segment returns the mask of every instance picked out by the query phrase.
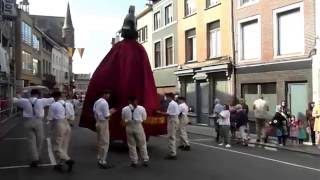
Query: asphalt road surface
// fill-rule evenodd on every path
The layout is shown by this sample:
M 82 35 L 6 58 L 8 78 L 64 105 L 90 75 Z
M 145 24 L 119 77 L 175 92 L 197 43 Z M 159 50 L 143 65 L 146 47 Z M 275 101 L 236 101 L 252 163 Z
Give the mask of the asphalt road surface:
M 316 180 L 320 179 L 320 156 L 314 156 L 282 150 L 275 151 L 257 147 L 243 147 L 235 145 L 229 149 L 219 146 L 209 137 L 190 134 L 192 141 L 192 150 L 189 152 L 184 152 L 178 151 L 178 160 L 172 161 L 163 159 L 167 152 L 167 139 L 164 137 L 156 137 L 150 139 L 148 148 L 150 157 L 150 167 L 139 167 L 135 169 L 130 167 L 127 149 L 123 144 L 114 144 L 111 148 L 108 158 L 110 162 L 117 167 L 107 170 L 98 169 L 95 159 L 96 155 L 95 146 L 96 137 L 94 132 L 77 127 L 73 128 L 73 135 L 70 150 L 70 154 L 76 162 L 73 173 L 59 173 L 54 171 L 52 166 L 54 162 L 50 148 L 50 138 L 46 139 L 46 143 L 42 153 L 42 167 L 35 169 L 28 168 L 26 141 L 22 125 L 20 125 L 10 132 L 7 137 L 0 142 L 0 180 L 55 180 L 59 179 L 78 180 L 114 179 L 117 180 L 142 180 L 146 179 L 153 180 L 258 180 L 268 180 L 272 179 L 277 180 Z

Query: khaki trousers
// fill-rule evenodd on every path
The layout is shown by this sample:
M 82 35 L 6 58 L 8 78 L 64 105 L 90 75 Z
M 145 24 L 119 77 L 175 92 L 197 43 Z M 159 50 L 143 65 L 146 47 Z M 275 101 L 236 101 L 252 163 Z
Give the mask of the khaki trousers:
M 169 149 L 169 155 L 174 156 L 176 156 L 177 152 L 176 142 L 177 128 L 178 130 L 179 121 L 178 116 L 169 116 L 168 118 L 167 127 L 169 143 L 168 145 Z
M 98 161 L 106 161 L 109 148 L 110 139 L 109 130 L 109 120 L 97 120 L 96 124 L 97 136 L 97 157 Z
M 71 136 L 71 128 L 67 120 L 63 119 L 65 120 L 55 120 L 55 122 L 53 124 L 53 151 L 55 155 L 58 164 L 64 163 L 62 162 L 66 161 L 71 159 L 70 158 L 68 154 L 68 150 Z
M 178 136 L 178 141 L 179 143 L 177 144 L 185 146 L 190 146 L 190 144 L 188 138 L 187 130 L 186 128 L 189 122 L 188 116 L 182 114 L 179 118 L 179 123 L 178 134 L 177 132 Z
M 266 136 L 265 135 L 265 127 L 266 119 L 258 118 L 256 118 L 256 126 L 257 140 L 258 140 L 260 141 L 262 137 Z
M 24 128 L 25 126 L 28 142 L 28 147 L 31 161 L 37 161 L 39 160 L 43 144 L 44 138 L 44 136 L 43 123 L 41 118 L 24 118 Z
M 140 156 L 144 162 L 150 161 L 149 160 L 149 158 L 147 148 L 146 138 L 144 130 L 142 125 L 141 122 L 136 122 L 132 121 L 127 124 L 126 123 L 126 128 L 127 142 L 129 149 L 129 155 L 131 162 L 136 164 L 138 163 L 138 159 L 137 148 L 139 149 L 140 155 Z

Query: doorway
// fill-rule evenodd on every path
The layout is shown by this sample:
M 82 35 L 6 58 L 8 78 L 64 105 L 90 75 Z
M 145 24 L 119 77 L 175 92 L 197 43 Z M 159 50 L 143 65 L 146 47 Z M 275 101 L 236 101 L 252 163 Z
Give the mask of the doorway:
M 198 124 L 203 125 L 209 125 L 209 88 L 209 82 L 198 82 L 198 87 L 197 99 L 198 99 L 197 104 L 198 108 L 197 112 L 198 120 Z
M 301 119 L 305 119 L 305 110 L 307 109 L 308 105 L 308 83 L 288 83 L 287 86 L 287 90 L 288 107 L 290 110 L 292 115 L 295 115 L 296 118 Z

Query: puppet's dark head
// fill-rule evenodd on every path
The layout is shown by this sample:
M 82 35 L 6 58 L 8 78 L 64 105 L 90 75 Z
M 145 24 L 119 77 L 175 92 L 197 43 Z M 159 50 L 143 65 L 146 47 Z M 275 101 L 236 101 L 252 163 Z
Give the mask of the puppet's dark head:
M 130 6 L 128 15 L 126 17 L 124 21 L 123 26 L 121 32 L 121 36 L 125 39 L 137 39 L 138 37 L 137 27 L 135 13 L 135 6 Z

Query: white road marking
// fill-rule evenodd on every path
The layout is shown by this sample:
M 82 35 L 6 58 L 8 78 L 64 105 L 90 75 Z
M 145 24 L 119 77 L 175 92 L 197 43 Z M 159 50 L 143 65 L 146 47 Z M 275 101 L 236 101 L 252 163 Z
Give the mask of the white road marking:
M 257 145 L 253 144 L 248 144 L 248 147 L 251 147 L 253 148 Z
M 191 142 L 191 144 L 195 144 L 196 145 L 205 147 L 213 149 L 216 149 L 229 152 L 243 155 L 256 158 L 265 160 L 274 162 L 291 166 L 296 167 L 303 168 L 301 169 L 306 169 L 314 171 L 320 172 L 320 169 L 318 169 L 311 167 L 301 165 L 293 163 L 291 163 L 274 159 L 252 154 L 242 152 L 229 149 L 222 148 L 209 145 L 199 143 L 195 142 Z
M 267 150 L 272 151 L 278 151 L 278 149 L 277 148 L 267 147 L 263 147 Z
M 0 167 L 0 170 L 14 169 L 21 168 L 30 168 L 30 166 L 28 165 L 23 165 L 19 166 L 12 166 L 4 167 Z M 41 164 L 37 166 L 41 167 L 45 167 L 52 166 L 52 164 Z
M 203 139 L 190 139 L 190 141 L 195 142 L 208 141 L 213 141 L 213 138 L 205 138 Z
M 27 140 L 27 138 L 25 137 L 21 138 L 6 138 L 2 140 L 7 141 L 14 141 L 23 140 Z
M 51 164 L 52 165 L 56 165 L 56 160 L 53 153 L 52 148 L 51 138 L 50 140 L 49 136 L 47 139 L 46 137 L 48 149 L 48 153 Z

